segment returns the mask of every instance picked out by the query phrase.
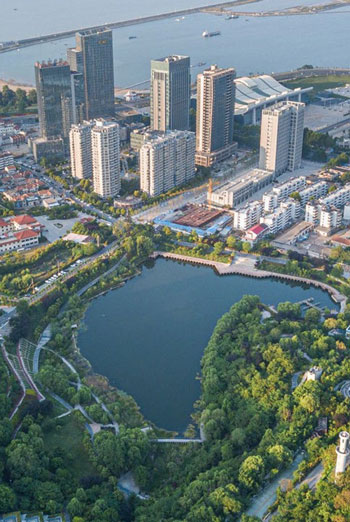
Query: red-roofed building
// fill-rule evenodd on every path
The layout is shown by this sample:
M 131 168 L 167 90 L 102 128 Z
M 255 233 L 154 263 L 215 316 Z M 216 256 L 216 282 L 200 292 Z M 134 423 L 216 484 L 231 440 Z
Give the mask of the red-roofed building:
M 269 229 L 267 225 L 265 224 L 257 224 L 249 228 L 246 232 L 245 238 L 247 241 L 254 242 L 260 240 L 267 233 Z
M 21 249 L 30 248 L 39 244 L 40 233 L 30 229 L 25 229 L 20 231 L 7 233 L 3 234 L 0 238 L 0 254 L 2 254 L 13 251 Z
M 5 219 L 0 218 L 0 236 L 4 235 L 3 234 L 8 232 L 12 230 L 13 228 L 13 224 L 9 221 L 3 220 Z
M 29 215 L 23 214 L 25 215 L 21 215 L 10 218 L 10 220 L 13 224 L 14 230 L 18 230 L 29 229 L 33 230 L 41 234 L 41 230 L 45 227 L 39 223 L 36 219 Z

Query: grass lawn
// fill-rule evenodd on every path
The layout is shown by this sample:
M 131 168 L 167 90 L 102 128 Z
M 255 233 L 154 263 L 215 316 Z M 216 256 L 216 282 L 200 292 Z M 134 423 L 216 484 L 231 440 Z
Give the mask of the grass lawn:
M 314 89 L 313 94 L 316 94 L 325 90 L 326 89 L 338 87 L 343 86 L 348 83 L 350 83 L 350 75 L 339 76 L 333 75 L 318 77 L 303 78 L 284 82 L 281 82 L 287 87 L 292 89 L 300 87 L 301 88 L 313 87 Z
M 52 450 L 55 448 L 60 448 L 64 455 L 65 463 L 64 467 L 68 468 L 76 479 L 78 481 L 83 477 L 91 474 L 96 475 L 98 473 L 94 466 L 90 463 L 88 454 L 82 442 L 82 437 L 85 430 L 83 423 L 76 418 L 74 414 L 71 414 L 61 419 L 61 428 L 54 428 L 44 433 L 45 446 L 48 450 Z

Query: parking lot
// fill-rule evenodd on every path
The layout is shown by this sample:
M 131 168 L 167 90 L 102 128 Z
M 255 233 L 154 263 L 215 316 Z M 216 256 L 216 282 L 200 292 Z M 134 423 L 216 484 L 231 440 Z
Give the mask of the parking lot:
M 46 215 L 38 216 L 37 219 L 45 228 L 43 231 L 43 236 L 45 236 L 49 242 L 53 242 L 61 238 L 67 234 L 72 228 L 75 223 L 84 217 L 92 217 L 80 212 L 76 218 L 61 220 L 56 219 L 54 220 L 49 219 Z

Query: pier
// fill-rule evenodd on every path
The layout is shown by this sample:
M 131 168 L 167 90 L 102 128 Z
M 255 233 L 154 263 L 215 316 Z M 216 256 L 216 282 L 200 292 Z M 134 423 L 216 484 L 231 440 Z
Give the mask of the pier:
M 155 251 L 151 256 L 154 260 L 160 257 L 167 259 L 171 259 L 197 265 L 209 266 L 215 269 L 219 275 L 239 275 L 257 278 L 272 278 L 304 284 L 318 288 L 329 293 L 331 297 L 340 307 L 340 312 L 344 312 L 347 300 L 347 298 L 336 289 L 326 283 L 320 281 L 292 275 L 261 270 L 254 268 L 235 265 L 235 263 L 229 264 L 201 258 L 197 258 L 189 256 L 168 252 Z M 318 308 L 317 304 L 312 305 L 312 304 L 308 298 L 307 305 L 310 307 Z

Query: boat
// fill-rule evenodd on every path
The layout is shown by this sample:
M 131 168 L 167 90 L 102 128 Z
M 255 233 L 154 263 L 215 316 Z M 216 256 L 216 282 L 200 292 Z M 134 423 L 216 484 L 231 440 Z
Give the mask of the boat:
M 138 37 L 134 36 L 129 36 L 129 40 L 135 39 Z
M 216 36 L 221 35 L 221 32 L 220 31 L 216 31 L 212 32 L 205 31 L 202 33 L 202 37 L 208 38 L 206 37 L 212 37 Z
M 238 15 L 234 15 L 232 14 L 226 17 L 226 20 L 237 19 L 240 17 Z

